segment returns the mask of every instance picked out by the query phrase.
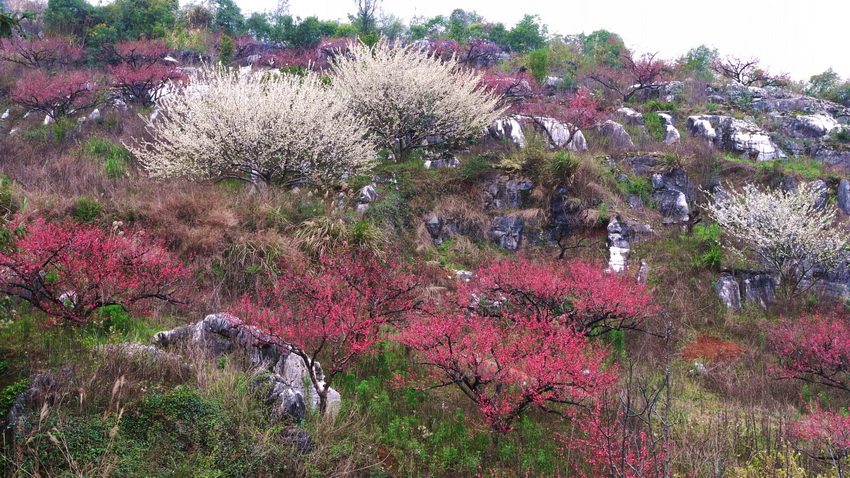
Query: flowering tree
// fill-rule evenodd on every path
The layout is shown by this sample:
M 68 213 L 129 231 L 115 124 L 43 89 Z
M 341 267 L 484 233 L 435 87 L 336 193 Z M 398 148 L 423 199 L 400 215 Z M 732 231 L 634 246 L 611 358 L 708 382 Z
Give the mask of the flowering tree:
M 824 385 L 850 392 L 850 322 L 840 314 L 833 316 L 816 314 L 811 316 L 804 316 L 797 320 L 785 320 L 771 331 L 769 337 L 769 346 L 778 357 L 778 362 L 773 372 L 781 378 L 791 378 Z
M 364 119 L 380 146 L 390 150 L 396 160 L 401 160 L 410 149 L 422 146 L 428 137 L 438 137 L 442 144 L 454 146 L 479 133 L 500 114 L 499 98 L 479 86 L 480 75 L 476 72 L 462 69 L 454 58 L 442 60 L 412 47 L 392 47 L 384 39 L 371 48 L 362 43 L 351 44 L 347 55 L 337 55 L 332 67 L 333 82 L 342 92 L 351 110 L 356 112 Z
M 481 84 L 483 89 L 500 97 L 500 104 L 504 106 L 508 106 L 516 103 L 535 94 L 536 82 L 527 72 L 515 74 L 510 74 L 500 71 L 498 72 L 486 72 L 480 79 Z
M 743 86 L 748 86 L 759 85 L 763 87 L 772 86 L 784 86 L 788 81 L 788 74 L 773 75 L 759 66 L 759 59 L 756 58 L 744 59 L 732 56 L 727 56 L 724 58 L 718 58 L 712 61 L 710 68 L 721 76 L 732 80 Z
M 624 102 L 628 102 L 636 94 L 641 91 L 656 88 L 660 85 L 666 74 L 672 69 L 662 60 L 657 58 L 657 53 L 643 55 L 637 58 L 633 52 L 628 52 L 622 59 L 622 66 L 618 68 L 603 64 L 598 65 L 589 72 L 587 76 L 601 85 L 605 88 L 614 92 L 621 96 Z
M 364 139 L 367 129 L 333 88 L 326 87 L 316 75 L 240 75 L 220 70 L 208 71 L 182 92 L 162 99 L 160 103 L 163 114 L 155 120 L 146 119 L 146 127 L 153 137 L 151 142 L 143 140 L 129 147 L 151 175 L 157 177 L 188 176 L 198 178 L 216 177 L 233 178 L 252 182 L 256 185 L 266 185 L 276 181 L 335 180 L 346 174 L 353 175 L 367 168 L 375 155 L 372 144 Z
M 0 42 L 0 59 L 14 63 L 20 64 L 30 68 L 37 68 L 48 69 L 80 62 L 85 58 L 85 50 L 70 37 L 55 36 L 48 37 L 11 40 L 7 39 Z
M 818 204 L 821 191 L 810 185 L 801 185 L 796 191 L 768 190 L 763 191 L 748 183 L 740 192 L 719 191 L 711 196 L 706 208 L 710 215 L 723 228 L 724 232 L 737 241 L 728 246 L 732 251 L 742 255 L 752 251 L 765 266 L 780 277 L 780 284 L 786 295 L 793 295 L 812 286 L 818 278 L 813 272 L 828 270 L 836 265 L 843 255 L 849 236 L 846 230 L 831 226 L 836 214 L 835 206 Z M 809 281 L 808 285 L 803 287 L 805 281 Z
M 455 385 L 477 405 L 491 431 L 501 434 L 510 431 L 514 420 L 528 408 L 537 405 L 545 409 L 555 409 L 564 404 L 589 401 L 616 381 L 618 374 L 602 365 L 607 353 L 585 337 L 616 328 L 636 327 L 640 318 L 653 310 L 642 287 L 631 282 L 627 284 L 614 274 L 605 276 L 590 265 L 577 262 L 568 264 L 540 263 L 520 259 L 497 261 L 480 270 L 471 282 L 460 285 L 456 295 L 431 314 L 420 316 L 401 331 L 401 340 L 417 352 L 417 362 L 430 370 L 427 375 L 410 379 L 417 387 L 430 388 Z
M 570 144 L 578 131 L 596 127 L 604 118 L 603 108 L 594 95 L 587 88 L 581 88 L 574 94 L 566 98 L 550 97 L 538 97 L 524 102 L 518 109 L 523 113 L 529 115 L 547 136 L 550 143 L 557 146 L 558 142 L 552 135 L 552 128 L 547 128 L 546 122 L 552 119 L 562 123 L 567 133 L 566 141 L 560 140 L 562 144 Z
M 816 404 L 809 408 L 810 415 L 805 419 L 792 424 L 789 433 L 792 437 L 800 440 L 809 445 L 807 453 L 814 458 L 831 463 L 838 477 L 847 476 L 848 468 L 848 457 L 850 457 L 850 415 L 823 410 Z
M 14 220 L 2 226 L 18 236 L 11 248 L 0 251 L 0 289 L 3 293 L 26 301 L 47 316 L 45 326 L 65 322 L 81 324 L 90 321 L 98 310 L 107 306 L 117 305 L 126 308 L 143 304 L 154 299 L 169 302 L 178 302 L 182 283 L 190 277 L 189 271 L 166 251 L 161 244 L 142 231 L 127 236 L 117 232 L 107 233 L 97 227 L 78 224 L 51 224 L 41 220 L 26 222 Z
M 137 101 L 146 106 L 151 106 L 159 99 L 164 90 L 165 85 L 170 81 L 185 78 L 173 64 L 167 64 L 162 61 L 169 51 L 165 43 L 161 41 L 142 40 L 119 43 L 112 51 L 112 56 L 119 60 L 118 65 L 109 65 L 108 70 L 113 75 L 113 86 L 119 89 L 128 99 Z
M 99 90 L 99 85 L 93 75 L 85 71 L 76 71 L 55 75 L 51 75 L 41 70 L 35 70 L 20 79 L 10 92 L 10 98 L 13 102 L 30 109 L 43 112 L 53 119 L 64 117 L 96 107 L 105 100 Z
M 256 326 L 290 348 L 292 353 L 301 358 L 308 372 L 322 412 L 326 412 L 328 391 L 335 377 L 350 370 L 363 355 L 373 352 L 377 344 L 384 337 L 382 328 L 417 307 L 421 279 L 415 268 L 404 264 L 391 255 L 381 258 L 370 254 L 343 250 L 323 254 L 316 265 L 283 263 L 280 278 L 272 287 L 262 289 L 252 296 L 245 297 L 237 314 L 244 318 L 244 323 Z M 319 376 L 316 364 L 321 359 L 323 376 Z
M 651 426 L 653 410 L 636 410 L 635 406 L 654 407 L 656 396 L 644 396 L 645 402 L 650 401 L 654 403 L 637 405 L 630 402 L 631 396 L 620 397 L 606 391 L 595 401 L 574 416 L 576 425 L 583 434 L 559 437 L 568 449 L 574 449 L 587 455 L 586 463 L 592 467 L 594 476 L 607 476 L 621 478 L 639 478 L 655 476 L 670 476 L 665 471 L 667 451 L 667 443 L 657 439 Z

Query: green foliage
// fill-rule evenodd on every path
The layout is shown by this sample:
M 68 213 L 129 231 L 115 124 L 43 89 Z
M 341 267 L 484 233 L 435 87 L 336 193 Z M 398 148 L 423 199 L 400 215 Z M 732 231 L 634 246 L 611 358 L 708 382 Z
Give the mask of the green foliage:
M 130 159 L 129 153 L 125 147 L 106 138 L 95 137 L 91 137 L 81 145 L 83 152 L 91 156 L 102 159 L 107 176 L 114 179 L 126 176 Z
M 86 196 L 81 196 L 75 203 L 72 209 L 71 214 L 74 220 L 81 223 L 90 224 L 100 219 L 103 215 L 103 208 L 101 204 L 97 199 Z
M 0 218 L 12 216 L 20 210 L 21 205 L 13 189 L 13 183 L 7 176 L 3 175 L 0 178 Z
M 380 225 L 393 231 L 396 237 L 398 237 L 412 230 L 415 217 L 409 203 L 397 192 L 394 191 L 389 193 L 382 199 L 370 205 L 365 214 L 364 219 L 366 219 L 374 224 Z
M 526 14 L 507 35 L 507 44 L 513 51 L 522 52 L 540 49 L 544 47 L 546 43 L 546 37 L 548 29 L 546 25 L 539 25 L 539 16 Z
M 541 84 L 545 82 L 549 74 L 549 60 L 548 49 L 544 48 L 539 48 L 528 53 L 528 67 L 531 71 L 532 76 Z
M 831 134 L 831 138 L 836 141 L 840 143 L 846 143 L 844 144 L 850 143 L 850 128 L 844 127 L 835 131 Z
M 477 156 L 462 161 L 459 169 L 461 177 L 467 182 L 475 182 L 483 178 L 486 173 L 492 170 L 492 166 L 490 158 L 486 156 Z
M 234 53 L 234 45 L 233 40 L 231 36 L 224 34 L 226 35 L 222 35 L 221 40 L 218 47 L 219 53 L 219 60 L 223 65 L 227 65 L 231 62 L 233 51 Z
M 822 73 L 811 76 L 807 87 L 805 91 L 806 94 L 812 96 L 829 99 L 830 94 L 839 86 L 841 78 L 831 67 Z
M 213 22 L 214 27 L 221 30 L 224 34 L 231 37 L 240 35 L 244 30 L 244 24 L 245 20 L 238 5 L 232 0 L 216 0 L 212 3 L 216 6 Z
M 549 177 L 557 183 L 563 183 L 569 181 L 575 174 L 582 160 L 575 156 L 569 151 L 560 150 L 553 155 L 549 163 Z
M 46 29 L 49 33 L 58 34 L 70 34 L 85 38 L 87 26 L 91 24 L 91 18 L 95 10 L 93 6 L 84 0 L 48 0 L 47 7 L 44 12 L 43 17 Z
M 650 100 L 643 104 L 643 109 L 649 112 L 659 112 L 657 111 L 674 112 L 678 109 L 678 104 L 674 102 L 665 102 L 657 100 Z
M 626 194 L 639 197 L 645 204 L 649 203 L 653 189 L 652 185 L 649 179 L 645 177 L 635 176 L 633 177 L 628 177 L 623 184 Z
M 4 388 L 2 392 L 0 392 L 0 416 L 5 416 L 10 410 L 14 404 L 18 396 L 28 388 L 30 384 L 30 378 L 24 378 Z
M 719 54 L 717 48 L 710 48 L 704 44 L 699 46 L 692 48 L 684 55 L 677 60 L 677 62 L 682 72 L 694 78 L 704 80 L 711 80 L 713 77 L 713 73 L 710 67 L 712 62 L 718 58 Z
M 722 228 L 715 222 L 707 226 L 700 224 L 696 225 L 693 230 L 694 236 L 701 246 L 703 252 L 696 257 L 694 264 L 698 266 L 703 266 L 712 269 L 719 269 L 723 259 L 723 251 L 720 240 L 722 233 Z
M 627 50 L 623 39 L 617 34 L 604 30 L 598 30 L 586 35 L 582 33 L 578 37 L 583 46 L 583 54 L 589 62 L 615 68 L 622 68 L 622 59 Z
M 663 141 L 666 137 L 666 127 L 664 122 L 660 116 L 655 112 L 643 114 L 643 118 L 645 123 L 645 126 L 651 140 L 657 142 Z

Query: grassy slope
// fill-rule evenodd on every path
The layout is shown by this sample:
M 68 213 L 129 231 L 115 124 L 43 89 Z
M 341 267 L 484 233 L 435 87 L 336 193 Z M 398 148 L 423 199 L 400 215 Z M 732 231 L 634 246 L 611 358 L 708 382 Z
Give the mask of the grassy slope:
M 649 280 L 664 311 L 652 328 L 668 321 L 675 325 L 672 369 L 673 469 L 700 477 L 741 467 L 740 476 L 763 476 L 759 472 L 794 462 L 812 470 L 818 464 L 796 455 L 778 432 L 803 409 L 800 397 L 817 394 L 833 405 L 846 405 L 842 397 L 795 383 L 774 381 L 768 372 L 772 358 L 764 347 L 764 330 L 782 314 L 794 314 L 824 299 L 780 304 L 766 311 L 748 309 L 739 315 L 724 312 L 711 288 L 720 268 L 741 265 L 730 257 L 711 257 L 713 238 L 662 226 L 655 210 L 632 212 L 625 205 L 625 194 L 647 195 L 647 179 L 632 177 L 619 183 L 598 150 L 578 157 L 570 166 L 538 144 L 520 152 L 501 146 L 476 145 L 458 169 L 427 171 L 416 158 L 404 164 L 381 165 L 377 175 L 398 180 L 378 185 L 383 199 L 361 218 L 351 212 L 357 189 L 372 178 L 356 178 L 330 194 L 312 190 L 247 193 L 239 183 L 197 184 L 179 180 L 156 183 L 138 172 L 118 145 L 142 134 L 136 113 L 109 113 L 103 121 L 77 127 L 66 123 L 46 127 L 16 119 L 23 132 L 0 140 L 2 173 L 13 181 L 4 182 L 0 196 L 5 209 L 19 209 L 26 197 L 25 215 L 145 226 L 163 235 L 196 272 L 199 287 L 195 300 L 186 308 L 157 310 L 152 316 L 115 321 L 110 328 L 44 330 L 34 325 L 27 307 L 7 301 L 2 303 L 3 327 L 0 331 L 0 383 L 5 386 L 35 373 L 70 366 L 77 380 L 40 413 L 36 410 L 15 445 L 6 449 L 5 473 L 11 475 L 138 476 L 225 476 L 338 475 L 387 476 L 570 475 L 583 457 L 561 449 L 557 436 L 571 437 L 571 423 L 532 411 L 522 419 L 517 431 L 495 444 L 488 435 L 467 433 L 476 426 L 475 410 L 453 389 L 418 392 L 389 385 L 391 376 L 407 369 L 407 352 L 392 341 L 337 384 L 346 404 L 335 422 L 312 416 L 302 425 L 313 436 L 313 452 L 301 455 L 285 438 L 292 423 L 272 424 L 240 356 L 227 357 L 211 364 L 191 349 L 181 352 L 191 371 L 167 363 L 156 366 L 110 352 L 92 353 L 96 346 L 130 340 L 146 342 L 154 332 L 201 319 L 207 313 L 221 310 L 273 270 L 276 257 L 311 253 L 318 245 L 347 242 L 378 249 L 398 244 L 403 254 L 437 262 L 445 268 L 474 268 L 481 260 L 505 253 L 480 241 L 459 238 L 435 249 L 420 220 L 425 211 L 443 211 L 473 228 L 486 226 L 488 215 L 483 209 L 482 182 L 499 171 L 527 173 L 540 186 L 529 194 L 524 215 L 546 219 L 548 198 L 556 181 L 570 178 L 571 195 L 591 205 L 588 244 L 600 236 L 608 217 L 620 213 L 651 224 L 658 234 L 636 245 L 632 257 L 646 260 L 652 267 Z M 806 161 L 764 166 L 717 155 L 688 140 L 662 156 L 668 166 L 681 166 L 704 187 L 713 173 L 727 180 L 777 184 L 783 176 L 836 180 L 838 174 Z M 648 335 L 628 334 L 619 356 L 633 358 L 635 375 L 657 385 L 663 369 L 664 343 Z M 682 348 L 704 334 L 741 344 L 747 352 L 736 361 L 706 362 L 703 370 L 678 357 Z M 604 242 L 571 252 L 602 260 L 605 255 Z M 345 193 L 350 208 L 340 211 L 332 204 L 337 191 Z M 645 141 L 640 149 L 657 152 L 662 145 Z M 556 256 L 551 246 L 537 252 Z

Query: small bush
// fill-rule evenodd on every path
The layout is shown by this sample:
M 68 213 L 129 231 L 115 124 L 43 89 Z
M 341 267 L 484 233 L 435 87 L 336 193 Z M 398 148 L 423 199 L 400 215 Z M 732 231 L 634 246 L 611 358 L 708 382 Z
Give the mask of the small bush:
M 469 182 L 474 182 L 482 178 L 486 173 L 492 169 L 492 166 L 489 158 L 485 156 L 479 156 L 462 161 L 460 168 L 460 174 L 464 181 Z
M 650 112 L 667 111 L 671 112 L 675 112 L 678 106 L 675 102 L 664 102 L 657 100 L 651 100 L 646 102 L 643 106 L 644 110 Z
M 643 116 L 647 131 L 652 140 L 658 142 L 663 141 L 666 137 L 666 127 L 663 120 L 658 114 L 653 112 L 645 114 Z
M 86 224 L 90 224 L 100 219 L 103 215 L 103 210 L 102 206 L 98 200 L 87 196 L 83 196 L 76 201 L 71 212 L 71 214 L 75 221 Z
M 559 182 L 567 182 L 573 177 L 576 172 L 581 161 L 573 156 L 569 151 L 558 151 L 552 158 L 549 163 L 549 167 L 552 178 Z
M 18 396 L 28 388 L 30 384 L 30 378 L 25 378 L 14 383 L 4 388 L 2 392 L 0 392 L 0 416 L 5 415 L 10 411 Z

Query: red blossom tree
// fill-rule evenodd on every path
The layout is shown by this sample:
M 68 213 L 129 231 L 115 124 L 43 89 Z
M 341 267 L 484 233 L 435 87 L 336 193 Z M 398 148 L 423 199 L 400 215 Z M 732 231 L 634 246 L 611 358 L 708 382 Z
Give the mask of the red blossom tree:
M 167 62 L 163 59 L 168 55 L 169 50 L 164 42 L 151 40 L 138 40 L 118 44 L 111 52 L 111 56 L 120 62 L 116 65 L 109 65 L 108 70 L 113 77 L 113 86 L 117 88 L 130 100 L 138 101 L 145 106 L 152 106 L 162 94 L 167 83 L 171 81 L 185 79 L 183 75 L 172 62 Z
M 85 59 L 85 49 L 69 37 L 56 36 L 50 37 L 11 40 L 7 39 L 0 41 L 0 59 L 32 68 L 52 69 L 58 67 L 78 63 Z
M 714 60 L 709 67 L 721 76 L 732 80 L 744 86 L 749 86 L 758 85 L 763 87 L 772 86 L 783 86 L 787 84 L 789 79 L 787 74 L 773 75 L 759 66 L 760 60 L 756 58 L 744 59 L 733 56 L 725 56 L 727 57 Z
M 488 72 L 482 75 L 480 82 L 482 88 L 501 96 L 503 105 L 510 105 L 518 102 L 533 95 L 536 89 L 536 81 L 527 72 L 512 74 L 499 71 L 495 72 Z
M 281 345 L 288 346 L 293 354 L 300 357 L 309 374 L 322 413 L 326 412 L 328 392 L 335 377 L 348 371 L 365 354 L 374 352 L 378 343 L 384 338 L 384 326 L 397 320 L 418 306 L 418 291 L 421 285 L 421 278 L 414 266 L 405 265 L 392 255 L 382 258 L 370 254 L 343 250 L 323 254 L 315 265 L 286 263 L 282 264 L 280 278 L 273 285 L 244 298 L 240 307 L 234 314 L 244 318 L 244 323 L 260 328 Z M 316 364 L 321 361 L 324 377 L 319 376 Z
M 809 408 L 809 416 L 793 424 L 788 431 L 792 439 L 802 440 L 807 446 L 806 453 L 815 458 L 832 464 L 839 477 L 847 476 L 848 466 L 848 457 L 850 457 L 850 415 L 821 409 L 819 405 L 815 404 Z
M 530 99 L 519 105 L 518 109 L 520 113 L 530 116 L 535 123 L 545 132 L 551 144 L 555 145 L 559 143 L 570 144 L 578 131 L 594 128 L 605 119 L 604 109 L 592 92 L 585 88 L 580 88 L 578 91 L 568 96 L 540 96 Z M 553 137 L 553 129 L 546 124 L 549 118 L 556 120 L 563 125 L 567 133 L 566 141 Z
M 10 99 L 17 104 L 32 110 L 41 111 L 53 119 L 69 116 L 75 113 L 94 108 L 104 101 L 97 79 L 90 73 L 85 71 L 75 71 L 62 74 L 52 75 L 41 70 L 35 70 L 19 80 L 10 92 Z
M 850 323 L 846 317 L 839 314 L 834 316 L 817 314 L 809 316 L 804 316 L 796 320 L 785 320 L 769 333 L 769 347 L 779 358 L 774 370 L 778 377 L 785 379 L 791 378 L 813 383 L 820 384 L 850 392 Z
M 574 415 L 576 425 L 582 433 L 558 437 L 565 443 L 565 448 L 578 451 L 586 455 L 586 462 L 593 470 L 592 476 L 607 476 L 619 478 L 639 478 L 661 476 L 669 476 L 664 473 L 666 450 L 664 444 L 656 441 L 651 429 L 647 430 L 637 418 L 644 418 L 641 413 L 633 409 L 631 404 L 606 391 L 597 400 Z M 579 476 L 587 476 L 582 472 Z
M 622 57 L 622 65 L 618 67 L 600 64 L 587 73 L 587 77 L 597 82 L 605 88 L 618 94 L 624 102 L 628 102 L 638 92 L 659 87 L 664 78 L 671 70 L 670 66 L 662 60 L 657 58 L 657 53 L 641 55 L 638 59 L 632 51 Z
M 45 325 L 54 325 L 62 322 L 80 324 L 90 321 L 100 308 L 117 305 L 127 309 L 140 306 L 155 299 L 175 303 L 181 301 L 180 294 L 184 283 L 190 276 L 189 271 L 165 249 L 161 243 L 142 231 L 124 234 L 114 230 L 108 233 L 96 226 L 77 224 L 50 224 L 41 219 L 27 222 L 19 219 L 11 221 L 2 227 L 17 238 L 9 249 L 0 251 L 0 289 L 3 293 L 26 301 L 46 316 Z
M 617 380 L 617 373 L 602 364 L 607 353 L 585 337 L 613 329 L 637 327 L 646 314 L 654 312 L 644 288 L 585 263 L 575 262 L 566 264 L 515 259 L 496 261 L 481 269 L 470 283 L 460 285 L 456 294 L 433 312 L 419 317 L 402 330 L 400 339 L 418 353 L 416 362 L 430 370 L 422 377 L 411 376 L 410 382 L 423 389 L 455 385 L 477 405 L 491 431 L 501 434 L 510 431 L 514 420 L 530 407 L 536 405 L 548 410 L 555 410 L 563 404 L 591 401 Z

